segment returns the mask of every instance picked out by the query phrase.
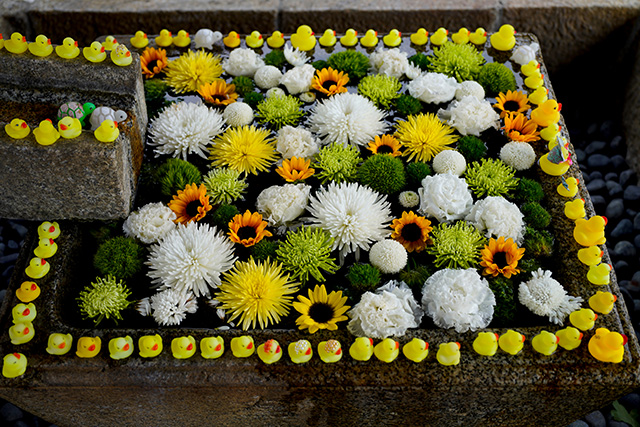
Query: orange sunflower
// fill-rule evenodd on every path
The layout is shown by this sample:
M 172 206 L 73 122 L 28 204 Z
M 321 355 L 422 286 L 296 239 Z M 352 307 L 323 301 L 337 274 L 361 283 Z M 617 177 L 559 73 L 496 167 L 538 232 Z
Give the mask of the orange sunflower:
M 430 241 L 429 233 L 432 231 L 431 222 L 424 217 L 418 216 L 412 211 L 408 212 L 403 212 L 401 219 L 394 219 L 390 227 L 394 230 L 391 237 L 403 245 L 408 252 L 420 252 L 424 250 L 426 246 Z
M 282 165 L 276 169 L 276 172 L 288 182 L 294 182 L 300 180 L 304 180 L 314 174 L 315 170 L 316 169 L 310 168 L 310 159 L 300 158 L 294 156 L 290 159 L 285 159 Z
M 146 48 L 140 58 L 141 66 L 143 75 L 147 78 L 152 78 L 157 74 L 161 73 L 168 64 L 166 50 L 159 48 L 160 49 L 150 48 Z
M 184 190 L 179 190 L 177 195 L 173 195 L 173 199 L 169 204 L 169 208 L 176 214 L 177 218 L 174 222 L 179 223 L 186 224 L 192 221 L 200 221 L 212 207 L 209 203 L 209 197 L 207 194 L 207 189 L 203 183 L 199 187 L 195 184 L 187 184 Z
M 537 125 L 534 121 L 530 120 L 523 114 L 520 113 L 516 115 L 509 115 L 505 116 L 505 125 L 503 128 L 507 136 L 513 141 L 528 142 L 536 141 L 540 139 L 539 133 L 537 130 Z
M 262 215 L 257 212 L 252 213 L 248 210 L 243 214 L 237 214 L 229 223 L 230 232 L 228 233 L 231 240 L 236 243 L 239 243 L 246 247 L 250 247 L 257 243 L 265 237 L 271 237 L 272 233 L 266 230 L 267 222 L 262 220 Z
M 501 274 L 508 278 L 520 272 L 517 266 L 525 251 L 525 248 L 519 248 L 514 241 L 510 238 L 506 240 L 502 235 L 496 240 L 491 238 L 489 242 L 481 252 L 482 260 L 480 264 L 484 269 L 483 274 L 495 277 L 499 274 Z
M 227 84 L 223 79 L 217 79 L 212 82 L 200 85 L 197 92 L 204 98 L 205 102 L 218 106 L 226 106 L 237 101 L 238 95 L 235 91 L 236 88 L 234 84 Z
M 335 70 L 330 67 L 321 70 L 317 70 L 312 82 L 312 88 L 328 96 L 340 93 L 347 92 L 346 84 L 350 81 L 348 75 L 343 72 Z
M 400 150 L 401 146 L 400 142 L 394 137 L 390 135 L 384 135 L 380 136 L 375 136 L 373 141 L 369 142 L 367 149 L 371 151 L 374 154 L 388 154 L 395 157 L 399 156 L 402 154 Z
M 530 106 L 528 103 L 528 97 L 524 92 L 508 90 L 506 94 L 500 93 L 496 99 L 497 102 L 492 106 L 500 111 L 500 117 L 503 118 L 508 115 L 514 114 L 523 113 L 529 110 Z

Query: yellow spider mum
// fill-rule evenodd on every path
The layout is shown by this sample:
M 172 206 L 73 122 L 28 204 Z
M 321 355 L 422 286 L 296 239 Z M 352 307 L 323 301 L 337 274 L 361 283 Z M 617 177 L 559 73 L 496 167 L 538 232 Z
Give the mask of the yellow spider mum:
M 319 92 L 329 96 L 335 95 L 335 94 L 347 92 L 346 86 L 349 81 L 349 77 L 346 73 L 336 70 L 330 67 L 321 70 L 317 70 L 312 82 L 311 87 Z
M 409 161 L 413 160 L 419 162 L 427 162 L 440 152 L 446 149 L 450 149 L 448 145 L 458 141 L 458 136 L 452 135 L 454 129 L 451 127 L 442 123 L 435 115 L 430 113 L 425 114 L 421 114 L 408 116 L 407 121 L 401 120 L 396 125 L 397 130 L 394 135 L 400 142 L 405 149 L 403 156 L 408 156 Z
M 418 216 L 412 211 L 408 212 L 403 212 L 400 219 L 394 219 L 390 227 L 394 230 L 390 237 L 402 244 L 409 253 L 415 251 L 419 253 L 425 249 L 430 240 L 429 234 L 433 228 L 430 221 L 424 217 Z
M 375 136 L 373 141 L 369 142 L 367 149 L 374 154 L 388 154 L 395 157 L 399 156 L 402 154 L 400 150 L 401 146 L 400 142 L 394 137 L 390 135 L 385 135 L 380 136 Z
M 495 277 L 499 274 L 501 274 L 508 278 L 520 272 L 517 266 L 525 251 L 525 248 L 519 248 L 514 241 L 510 238 L 505 241 L 505 237 L 499 237 L 498 240 L 491 238 L 489 242 L 481 252 L 482 260 L 480 264 L 484 269 L 483 274 Z
M 221 58 L 203 50 L 195 52 L 191 50 L 169 63 L 166 69 L 166 77 L 165 81 L 178 93 L 191 92 L 197 91 L 201 85 L 212 82 L 222 74 Z
M 221 135 L 217 136 L 213 144 L 209 149 L 211 155 L 208 159 L 213 160 L 212 166 L 217 167 L 227 167 L 246 174 L 249 173 L 256 174 L 260 171 L 267 171 L 270 165 L 277 159 L 278 155 L 275 149 L 275 142 L 273 138 L 268 138 L 270 131 L 263 129 L 258 129 L 253 126 L 245 126 L 241 127 L 230 127 Z
M 200 86 L 197 91 L 204 99 L 208 103 L 218 106 L 225 106 L 237 101 L 238 95 L 235 91 L 235 84 L 227 84 L 223 79 L 217 79 L 210 83 L 206 83 Z
M 230 232 L 228 233 L 231 241 L 241 244 L 246 247 L 250 247 L 257 243 L 265 237 L 271 237 L 272 233 L 266 230 L 268 223 L 262 220 L 262 215 L 257 212 L 252 213 L 248 210 L 243 214 L 235 215 L 229 223 Z
M 515 115 L 507 115 L 505 118 L 505 125 L 503 128 L 508 138 L 514 141 L 527 142 L 536 141 L 540 139 L 539 132 L 537 132 L 537 124 L 532 120 L 527 119 L 525 115 L 521 114 Z
M 169 202 L 169 207 L 176 215 L 175 223 L 179 223 L 186 224 L 193 221 L 200 221 L 212 207 L 209 203 L 209 198 L 206 187 L 202 183 L 199 187 L 195 184 L 187 184 L 184 190 L 178 190 L 178 194 L 173 196 L 173 200 Z
M 231 313 L 230 322 L 239 317 L 239 321 L 243 329 L 255 328 L 257 322 L 262 330 L 271 324 L 277 324 L 282 317 L 287 315 L 291 306 L 292 296 L 298 289 L 299 283 L 289 282 L 289 276 L 282 273 L 280 264 L 268 260 L 255 262 L 252 257 L 246 262 L 238 261 L 232 269 L 224 274 L 216 297 L 221 303 L 220 308 Z
M 165 49 L 146 48 L 143 52 L 140 58 L 141 66 L 143 75 L 147 78 L 151 78 L 160 73 L 167 67 L 168 63 L 167 55 Z
M 299 302 L 293 302 L 294 308 L 302 315 L 295 320 L 300 329 L 308 329 L 311 334 L 315 333 L 320 329 L 337 330 L 336 322 L 348 320 L 344 313 L 351 307 L 344 305 L 348 298 L 342 296 L 342 291 L 332 291 L 328 295 L 324 284 L 320 285 L 316 285 L 313 291 L 309 288 L 308 292 L 309 298 L 298 295 Z
M 277 168 L 276 172 L 288 182 L 294 182 L 300 180 L 304 180 L 314 174 L 315 170 L 316 169 L 310 168 L 310 164 L 311 160 L 300 157 L 300 158 L 294 156 L 290 159 L 284 159 L 282 166 Z
M 507 115 L 514 114 L 523 113 L 529 110 L 530 106 L 528 103 L 528 96 L 524 92 L 508 90 L 506 94 L 500 92 L 496 100 L 497 102 L 492 106 L 500 111 L 500 117 L 503 118 Z

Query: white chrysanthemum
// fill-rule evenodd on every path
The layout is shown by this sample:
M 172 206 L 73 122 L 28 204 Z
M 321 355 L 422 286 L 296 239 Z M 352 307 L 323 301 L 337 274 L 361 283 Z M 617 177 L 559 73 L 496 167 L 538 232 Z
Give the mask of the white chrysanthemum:
M 196 297 L 190 292 L 185 294 L 172 289 L 167 289 L 150 297 L 149 302 L 149 313 L 159 325 L 166 326 L 179 325 L 184 319 L 187 313 L 195 313 L 198 307 Z
M 425 73 L 408 83 L 407 88 L 410 95 L 426 103 L 430 103 L 437 104 L 451 101 L 454 97 L 458 84 L 455 78 L 449 77 L 441 73 Z
M 314 92 L 310 91 L 306 92 L 304 92 L 299 95 L 299 98 L 302 102 L 307 103 L 312 103 L 316 101 L 316 96 Z
M 405 74 L 408 79 L 413 80 L 417 78 L 421 75 L 422 75 L 422 69 L 419 67 L 410 63 L 409 63 L 405 71 Z
M 407 252 L 402 244 L 395 240 L 387 239 L 376 242 L 369 251 L 369 259 L 370 263 L 381 271 L 386 274 L 393 274 L 397 273 L 406 266 L 408 258 Z
M 197 31 L 194 37 L 195 49 L 207 48 L 208 49 L 213 49 L 213 45 L 224 37 L 219 31 L 213 31 L 210 29 L 206 29 L 204 28 Z
M 472 96 L 480 100 L 484 100 L 485 96 L 485 92 L 483 87 L 478 82 L 471 80 L 461 82 L 456 90 L 455 95 L 455 99 L 460 100 L 466 96 Z
M 511 238 L 519 245 L 523 242 L 525 227 L 523 216 L 516 204 L 510 202 L 502 197 L 496 196 L 490 196 L 476 202 L 465 219 L 472 224 L 479 230 L 485 233 L 485 237 L 493 237 L 497 238 L 502 236 L 506 239 Z
M 309 58 L 305 52 L 301 51 L 297 48 L 293 48 L 290 44 L 286 44 L 283 52 L 284 56 L 288 63 L 295 67 L 301 66 L 308 62 Z
M 286 72 L 280 80 L 280 84 L 284 85 L 289 93 L 293 95 L 309 91 L 312 83 L 315 72 L 315 68 L 309 64 L 304 64 L 304 65 L 296 67 Z
M 230 269 L 236 260 L 233 249 L 233 243 L 220 232 L 206 224 L 191 222 L 185 226 L 179 225 L 158 243 L 151 247 L 148 263 L 150 267 L 148 274 L 154 284 L 158 284 L 161 290 L 172 289 L 184 293 L 193 292 L 196 296 L 209 295 L 209 288 L 216 288 L 220 283 L 220 274 Z
M 245 48 L 236 48 L 230 53 L 228 58 L 224 60 L 222 66 L 226 73 L 232 76 L 242 76 L 253 77 L 257 70 L 265 65 L 263 60 L 256 53 L 253 49 Z
M 423 215 L 436 218 L 440 222 L 446 222 L 464 218 L 469 212 L 473 204 L 473 199 L 471 193 L 465 180 L 448 173 L 425 177 L 422 182 L 422 186 L 418 191 L 420 198 L 420 206 L 418 211 Z
M 499 124 L 499 116 L 489 102 L 484 100 L 480 100 L 473 96 L 464 96 L 461 100 L 452 102 L 446 110 L 439 110 L 437 115 L 441 118 L 447 118 L 447 124 L 457 129 L 460 134 L 465 135 L 472 135 L 479 136 L 481 132 L 491 127 L 498 128 Z
M 354 335 L 382 339 L 392 336 L 401 336 L 405 334 L 408 328 L 415 328 L 419 326 L 424 313 L 415 300 L 411 291 L 404 282 L 391 281 L 374 292 L 367 292 L 362 295 L 361 299 L 347 314 L 351 319 L 348 325 L 348 330 Z
M 461 176 L 466 169 L 467 164 L 466 160 L 462 154 L 455 150 L 443 150 L 434 157 L 432 165 L 435 172 L 439 174 L 448 173 L 457 176 Z
M 259 68 L 256 72 L 254 76 L 254 80 L 257 86 L 262 89 L 269 89 L 278 86 L 283 75 L 279 69 L 271 65 L 267 65 Z
M 358 94 L 343 93 L 335 95 L 321 103 L 317 104 L 309 120 L 310 130 L 323 138 L 322 142 L 326 144 L 336 142 L 346 146 L 349 142 L 353 145 L 366 145 L 377 135 L 382 135 L 388 127 L 384 120 L 386 113 L 380 110 L 368 99 Z
M 561 325 L 566 317 L 573 311 L 579 309 L 583 299 L 580 297 L 576 297 L 568 295 L 560 283 L 551 277 L 551 271 L 545 271 L 539 269 L 533 273 L 530 280 L 519 285 L 519 301 L 537 315 L 548 317 L 551 322 Z
M 407 53 L 401 51 L 397 48 L 393 48 L 385 51 L 383 48 L 378 48 L 374 53 L 370 54 L 370 64 L 374 72 L 378 74 L 382 74 L 398 78 L 401 78 L 407 69 L 409 64 Z
M 266 98 L 279 97 L 285 97 L 286 95 L 285 91 L 281 88 L 277 87 L 273 87 L 273 88 L 267 90 L 266 94 L 265 95 Z
M 226 107 L 223 112 L 223 116 L 229 126 L 237 127 L 249 125 L 253 122 L 254 116 L 253 109 L 247 104 L 243 102 L 234 102 Z
M 398 200 L 402 207 L 407 208 L 412 208 L 417 206 L 420 202 L 420 198 L 417 192 L 411 191 L 404 191 L 399 194 Z
M 539 49 L 539 44 L 535 43 L 531 43 L 533 44 L 519 46 L 514 52 L 510 58 L 511 61 L 517 63 L 521 66 L 528 64 L 531 61 L 536 59 L 536 53 Z
M 123 224 L 123 230 L 126 236 L 130 237 L 134 237 L 146 244 L 151 244 L 156 242 L 163 238 L 176 227 L 174 222 L 176 215 L 170 208 L 162 203 L 151 203 L 144 206 L 138 210 L 131 213 Z
M 536 155 L 532 146 L 528 142 L 514 141 L 510 141 L 501 148 L 500 153 L 500 159 L 506 164 L 519 171 L 526 170 L 532 167 L 536 160 Z
M 258 195 L 256 202 L 256 208 L 262 214 L 264 219 L 268 221 L 270 225 L 282 225 L 292 221 L 297 218 L 303 213 L 307 206 L 311 187 L 304 184 L 288 184 L 280 186 L 272 186 L 265 189 Z
M 459 333 L 486 327 L 492 321 L 495 303 L 495 298 L 486 279 L 482 278 L 475 269 L 444 269 L 438 271 L 428 278 L 423 287 L 422 305 L 425 311 L 433 320 L 436 325 L 443 328 L 454 328 Z
M 339 248 L 341 263 L 347 254 L 355 252 L 358 259 L 360 249 L 368 250 L 371 244 L 387 237 L 390 233 L 388 225 L 392 219 L 389 203 L 384 196 L 364 186 L 354 183 L 343 183 L 339 185 L 331 183 L 326 188 L 322 186 L 310 200 L 308 210 L 313 217 L 312 222 L 328 232 L 334 239 L 332 250 Z
M 158 155 L 171 155 L 175 157 L 181 156 L 185 161 L 188 154 L 195 154 L 206 159 L 207 155 L 206 146 L 210 145 L 215 136 L 221 133 L 225 122 L 221 113 L 214 109 L 201 104 L 182 102 L 178 102 L 166 107 L 156 118 L 152 120 L 149 132 L 150 136 L 149 145 L 155 146 L 154 152 Z
M 280 130 L 276 139 L 276 150 L 280 153 L 284 159 L 289 159 L 292 157 L 301 157 L 306 158 L 311 157 L 319 152 L 319 144 L 308 130 L 300 127 L 284 126 Z

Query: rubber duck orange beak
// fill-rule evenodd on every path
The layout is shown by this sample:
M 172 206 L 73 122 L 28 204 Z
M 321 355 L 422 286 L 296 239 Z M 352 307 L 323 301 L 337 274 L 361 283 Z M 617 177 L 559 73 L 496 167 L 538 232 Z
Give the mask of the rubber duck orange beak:
M 44 259 L 41 260 L 41 265 L 45 265 L 46 264 L 46 260 Z
M 92 345 L 87 348 L 87 349 L 89 352 L 93 352 L 95 350 L 96 346 L 97 345 L 93 344 Z
M 48 119 L 44 119 L 47 121 L 51 123 L 52 123 L 51 119 L 47 118 Z
M 558 103 L 558 111 L 561 111 L 562 107 L 562 104 L 560 103 Z
M 193 344 L 190 343 L 186 348 L 187 351 L 191 351 L 193 348 Z
M 247 346 L 246 348 L 249 350 L 253 348 L 253 344 L 251 341 Z
M 146 38 L 147 38 L 147 34 L 144 34 L 143 37 Z
M 342 352 L 342 350 L 340 349 L 338 349 L 335 354 L 338 355 L 340 355 Z
M 158 348 L 158 344 L 156 343 L 151 349 L 152 351 L 156 351 Z
M 336 31 L 334 29 L 333 33 L 334 37 L 336 35 Z
M 26 130 L 27 126 L 26 122 L 23 122 L 21 126 L 24 130 L 25 128 Z
M 49 39 L 47 39 L 47 44 L 50 45 L 51 45 L 51 40 Z
M 525 342 L 526 337 L 523 335 L 522 336 L 522 342 Z
M 597 320 L 598 316 L 597 314 L 594 314 L 594 321 Z
M 579 338 L 579 340 L 582 340 L 584 334 L 582 333 L 580 333 Z
M 617 300 L 617 296 L 615 295 L 613 295 L 613 299 L 615 303 Z
M 117 127 L 118 126 L 118 122 L 114 121 L 114 126 Z
M 29 333 L 29 328 L 27 328 L 29 327 L 25 328 L 23 333 L 25 334 L 23 335 L 28 335 Z
M 399 349 L 399 343 L 397 340 L 395 344 L 395 349 Z
M 222 347 L 221 344 L 218 344 L 214 349 L 214 351 L 220 351 Z
M 74 43 L 75 48 L 76 47 L 78 46 L 78 42 L 76 40 Z
M 627 344 L 628 340 L 627 336 L 625 334 L 621 334 L 623 338 L 623 344 L 622 344 L 623 346 Z
M 66 345 L 66 344 L 67 343 L 63 342 L 62 343 L 58 345 L 59 350 L 60 349 L 64 349 Z
M 130 52 L 126 52 L 125 56 L 128 57 L 131 55 Z
M 66 125 L 62 124 L 60 124 L 60 126 L 61 130 L 67 131 L 66 130 L 68 129 Z
M 20 357 L 21 357 L 19 353 L 13 353 L 14 357 L 17 357 L 15 358 L 20 359 Z
M 105 52 L 105 48 L 104 45 L 101 49 L 101 53 Z
M 28 316 L 30 314 L 30 310 L 27 308 L 23 311 L 22 315 L 24 316 Z
M 455 343 L 458 347 L 459 350 L 461 347 L 460 343 L 459 342 L 455 342 Z
M 124 347 L 121 349 L 124 351 L 128 351 L 129 349 L 129 345 L 127 342 Z
M 26 42 L 26 38 L 24 35 L 22 38 L 22 42 Z
M 560 338 L 556 336 L 556 344 L 558 344 L 560 340 Z
M 37 286 L 35 283 L 31 285 L 31 290 L 34 291 L 36 290 Z
M 604 216 L 602 216 L 604 220 L 606 226 L 607 222 L 608 224 L 608 219 Z

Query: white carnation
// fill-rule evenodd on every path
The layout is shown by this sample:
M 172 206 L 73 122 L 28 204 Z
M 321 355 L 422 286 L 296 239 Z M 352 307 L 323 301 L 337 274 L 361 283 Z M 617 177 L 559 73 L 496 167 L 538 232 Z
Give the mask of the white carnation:
M 455 150 L 443 150 L 434 157 L 432 165 L 434 171 L 438 174 L 449 173 L 456 176 L 461 176 L 466 169 L 467 164 L 466 160 L 462 154 Z
M 283 126 L 280 130 L 276 139 L 276 150 L 281 153 L 284 159 L 288 159 L 292 157 L 300 157 L 307 158 L 312 156 L 319 152 L 319 144 L 308 130 L 300 127 L 295 128 L 291 126 Z
M 393 274 L 397 273 L 406 266 L 408 258 L 407 252 L 402 244 L 395 240 L 387 239 L 376 242 L 369 251 L 369 259 L 370 263 L 381 271 L 386 274 Z
M 170 208 L 162 203 L 151 203 L 144 206 L 138 210 L 131 213 L 123 224 L 123 231 L 129 237 L 134 237 L 146 244 L 151 244 L 156 242 L 163 238 L 176 227 L 174 222 L 176 215 Z
M 461 100 L 452 102 L 447 109 L 438 111 L 438 116 L 448 116 L 447 124 L 457 129 L 463 135 L 472 135 L 479 136 L 481 132 L 491 127 L 498 128 L 499 124 L 499 116 L 488 101 L 480 100 L 473 96 L 464 96 Z
M 514 141 L 510 141 L 501 148 L 500 153 L 500 159 L 506 164 L 519 171 L 526 170 L 532 167 L 536 160 L 536 155 L 532 146 L 528 142 Z
M 561 284 L 551 277 L 551 272 L 540 269 L 532 273 L 532 278 L 528 281 L 520 284 L 518 297 L 520 302 L 534 313 L 540 316 L 547 316 L 551 322 L 561 325 L 566 317 L 573 311 L 579 309 L 583 299 L 579 297 L 568 296 Z
M 272 186 L 265 189 L 258 195 L 256 202 L 257 209 L 269 223 L 271 225 L 282 225 L 292 221 L 300 216 L 306 208 L 311 187 L 304 184 L 288 184 L 281 186 Z
M 243 102 L 236 102 L 229 105 L 225 108 L 223 112 L 223 116 L 226 122 L 229 126 L 238 127 L 244 126 L 248 125 L 252 123 L 254 118 L 253 109 L 247 104 Z
M 382 48 L 378 48 L 374 53 L 370 54 L 370 65 L 375 73 L 382 74 L 398 78 L 401 78 L 407 69 L 409 65 L 407 53 L 401 51 L 397 48 L 386 50 Z
M 425 73 L 411 81 L 407 86 L 410 95 L 426 103 L 432 103 L 437 104 L 451 101 L 454 97 L 458 84 L 455 78 L 449 77 L 441 73 Z
M 502 236 L 506 239 L 511 238 L 519 245 L 523 242 L 525 227 L 523 219 L 523 215 L 515 204 L 510 202 L 502 197 L 496 196 L 490 196 L 476 202 L 465 219 L 472 224 L 479 230 L 485 232 L 485 237 L 498 237 Z
M 149 303 L 150 313 L 158 324 L 162 326 L 166 326 L 179 325 L 184 319 L 187 313 L 195 313 L 198 307 L 196 297 L 190 292 L 185 294 L 172 289 L 168 289 L 151 296 Z
M 262 89 L 269 89 L 278 86 L 283 75 L 279 69 L 271 65 L 267 65 L 259 68 L 256 72 L 254 76 L 254 80 L 257 86 Z
M 448 173 L 425 177 L 422 182 L 422 186 L 418 191 L 420 198 L 420 206 L 418 210 L 421 214 L 436 218 L 440 222 L 447 222 L 464 218 L 469 212 L 473 204 L 473 199 L 471 193 L 465 180 Z
M 466 96 L 472 96 L 482 101 L 485 97 L 485 92 L 483 87 L 478 82 L 471 80 L 461 82 L 456 90 L 455 95 L 455 99 L 460 100 Z
M 539 44 L 535 43 L 531 43 L 533 44 L 519 46 L 514 52 L 510 58 L 511 61 L 517 63 L 521 66 L 528 64 L 531 61 L 536 59 L 536 53 L 539 49 Z
M 286 72 L 280 81 L 280 84 L 284 85 L 289 93 L 293 95 L 309 91 L 312 83 L 315 72 L 315 68 L 309 64 L 304 64 L 304 65 L 296 67 Z
M 284 48 L 284 56 L 288 63 L 294 66 L 294 67 L 298 67 L 304 65 L 309 59 L 305 53 L 301 51 L 297 48 L 294 48 L 287 43 Z
M 253 77 L 256 72 L 259 68 L 264 66 L 264 62 L 256 53 L 253 49 L 245 48 L 236 48 L 230 53 L 228 58 L 222 64 L 223 68 L 227 74 L 234 76 L 242 76 Z
M 413 80 L 419 77 L 422 73 L 422 69 L 419 67 L 410 63 L 409 63 L 405 71 L 405 74 L 408 79 Z

